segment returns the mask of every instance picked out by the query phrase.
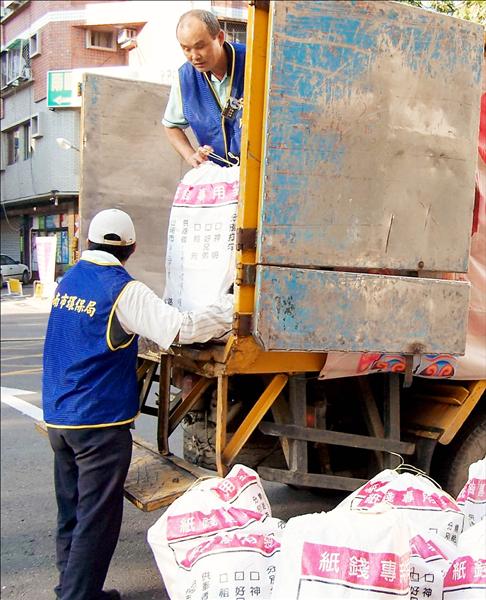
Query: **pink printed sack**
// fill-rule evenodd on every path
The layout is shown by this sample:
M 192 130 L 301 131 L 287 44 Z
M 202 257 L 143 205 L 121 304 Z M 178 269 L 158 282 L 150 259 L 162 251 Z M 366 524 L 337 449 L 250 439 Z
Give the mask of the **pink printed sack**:
M 176 191 L 170 216 L 166 256 L 166 276 L 164 296 L 165 301 L 183 311 L 190 310 L 217 303 L 234 282 L 235 272 L 235 245 L 237 209 L 239 193 L 239 167 L 221 167 L 209 161 L 199 167 L 191 170 L 184 177 Z
M 443 600 L 484 600 L 486 597 L 486 558 L 482 557 L 476 558 L 470 555 L 460 555 L 451 564 L 445 576 L 443 590 Z
M 427 533 L 437 534 L 456 544 L 459 536 L 464 529 L 465 517 L 455 500 L 448 494 L 439 488 L 428 478 L 406 472 L 402 473 L 392 470 L 384 470 L 344 500 L 336 509 L 347 508 L 358 511 L 366 511 L 383 504 L 389 505 L 406 516 L 409 520 L 412 531 L 423 535 Z
M 416 535 L 410 541 L 411 552 L 410 575 L 410 600 L 442 600 L 444 577 L 452 561 L 457 555 L 457 548 L 453 544 L 438 536 L 430 535 L 425 538 L 420 535 Z
M 168 594 L 171 600 L 192 600 L 224 598 L 231 600 L 270 599 L 280 550 L 280 540 L 285 523 L 271 517 L 270 506 L 257 474 L 245 466 L 235 465 L 226 478 L 213 478 L 199 482 L 173 503 L 153 526 L 148 530 L 148 539 Z
M 486 516 L 486 458 L 470 464 L 468 480 L 457 498 L 457 503 L 467 518 L 466 522 L 466 526 L 477 524 Z
M 379 510 L 361 512 L 342 510 L 300 516 L 289 520 L 283 534 L 279 568 L 272 597 L 276 600 L 314 600 L 322 598 L 328 600 L 389 600 L 394 597 L 408 597 L 410 561 L 409 542 L 410 533 L 407 521 L 403 515 L 384 506 Z

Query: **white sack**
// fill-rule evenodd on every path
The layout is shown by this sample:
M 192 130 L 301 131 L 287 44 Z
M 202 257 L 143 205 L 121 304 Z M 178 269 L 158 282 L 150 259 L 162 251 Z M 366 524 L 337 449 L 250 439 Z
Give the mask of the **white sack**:
M 444 585 L 443 600 L 486 600 L 486 528 L 484 520 L 469 528 L 459 537 L 458 550 L 458 555 L 452 562 L 445 576 Z
M 225 294 L 234 282 L 235 272 L 235 242 L 237 209 L 239 190 L 239 167 L 221 167 L 208 161 L 199 167 L 191 170 L 186 174 L 177 188 L 170 216 L 166 258 L 166 281 L 164 295 L 165 301 L 181 310 L 190 310 L 217 303 L 220 297 Z
M 465 518 L 460 508 L 451 496 L 436 486 L 427 478 L 409 473 L 399 473 L 393 470 L 385 470 L 374 477 L 366 484 L 354 492 L 336 508 L 366 511 L 382 504 L 388 504 L 403 513 L 409 518 L 412 531 L 427 532 L 437 534 L 457 544 L 458 536 L 463 531 Z
M 452 561 L 457 555 L 457 547 L 440 536 L 429 535 L 425 537 L 416 534 L 410 541 L 411 552 L 410 573 L 410 600 L 422 600 L 426 599 L 435 600 L 442 600 L 444 577 Z
M 486 559 L 486 528 L 485 523 L 480 522 L 466 530 L 459 538 L 458 549 L 459 553 L 466 555 L 466 553 L 476 558 L 481 558 Z
M 385 506 L 383 511 L 358 512 L 343 510 L 334 510 L 328 513 L 316 513 L 293 518 L 288 522 L 283 535 L 280 560 L 272 598 L 276 600 L 385 600 L 395 597 L 409 598 L 409 543 L 410 533 L 408 523 L 402 515 Z
M 235 465 L 225 479 L 217 477 L 200 482 L 171 504 L 166 511 L 148 531 L 148 539 L 168 594 L 171 600 L 192 600 L 225 598 L 229 600 L 249 600 L 256 596 L 261 600 L 270 599 L 280 548 L 280 540 L 284 522 L 271 517 L 270 507 L 258 475 L 250 469 L 241 465 Z
M 444 583 L 443 600 L 485 600 L 486 596 L 486 560 L 483 554 L 483 558 L 475 558 L 468 554 L 457 557 L 451 564 L 445 576 Z
M 466 525 L 473 525 L 479 523 L 486 515 L 486 458 L 470 464 L 468 475 L 468 480 L 457 498 L 457 503 L 467 518 Z

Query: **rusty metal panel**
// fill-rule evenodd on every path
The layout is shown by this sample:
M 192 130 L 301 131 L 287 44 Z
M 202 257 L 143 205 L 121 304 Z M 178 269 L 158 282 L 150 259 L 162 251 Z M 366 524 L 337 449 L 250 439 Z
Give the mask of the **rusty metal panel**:
M 130 214 L 134 222 L 137 235 L 137 250 L 127 264 L 128 271 L 161 295 L 164 288 L 166 243 L 170 210 L 177 185 L 188 167 L 170 145 L 166 137 L 161 121 L 171 87 L 154 83 L 115 78 L 92 74 L 85 74 L 83 84 L 83 99 L 81 119 L 82 142 L 80 189 L 81 237 L 82 246 L 87 235 L 89 221 L 100 210 L 113 207 L 124 210 Z
M 350 267 L 465 272 L 467 268 L 473 204 L 483 42 L 483 28 L 476 24 L 394 2 L 301 1 L 272 2 L 272 30 L 262 203 L 258 251 L 259 263 L 281 265 Z
M 469 294 L 469 283 L 443 280 L 279 267 L 259 266 L 257 270 L 257 303 L 254 318 L 253 334 L 265 350 L 324 351 L 373 351 L 389 353 L 439 353 L 464 354 Z

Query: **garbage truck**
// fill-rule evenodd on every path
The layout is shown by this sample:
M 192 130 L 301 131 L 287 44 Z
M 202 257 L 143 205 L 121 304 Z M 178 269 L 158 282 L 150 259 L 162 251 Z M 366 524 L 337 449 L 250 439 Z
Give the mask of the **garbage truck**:
M 477 149 L 485 32 L 476 24 L 396 2 L 272 1 L 249 1 L 239 194 L 235 238 L 234 323 L 226 342 L 172 347 L 167 353 L 140 339 L 138 369 L 141 412 L 154 416 L 155 446 L 137 439 L 125 494 L 142 510 L 152 510 L 172 502 L 201 474 L 201 467 L 215 468 L 222 476 L 235 461 L 257 468 L 263 478 L 300 487 L 354 490 L 381 469 L 407 462 L 436 477 L 454 495 L 468 476 L 466 466 L 485 454 L 486 422 L 484 391 L 486 387 L 484 297 L 486 232 L 484 147 L 478 164 Z M 99 209 L 116 206 L 132 214 L 139 236 L 129 271 L 159 293 L 163 293 L 168 223 L 175 189 L 188 168 L 167 143 L 160 121 L 170 91 L 166 85 L 84 74 L 81 119 L 81 244 L 91 218 Z M 184 459 L 171 453 L 170 435 L 180 426 L 184 429 Z

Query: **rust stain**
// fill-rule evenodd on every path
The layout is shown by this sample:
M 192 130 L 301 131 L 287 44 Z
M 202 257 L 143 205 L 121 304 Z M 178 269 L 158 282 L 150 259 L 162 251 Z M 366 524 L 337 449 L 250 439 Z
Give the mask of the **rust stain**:
M 424 353 L 426 349 L 423 343 L 415 342 L 415 343 L 411 343 L 406 350 L 406 353 L 411 354 L 422 354 Z

